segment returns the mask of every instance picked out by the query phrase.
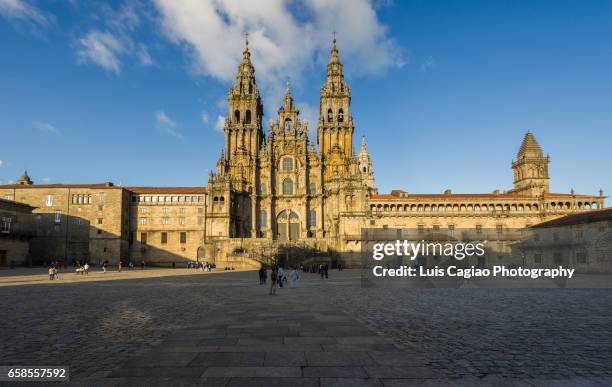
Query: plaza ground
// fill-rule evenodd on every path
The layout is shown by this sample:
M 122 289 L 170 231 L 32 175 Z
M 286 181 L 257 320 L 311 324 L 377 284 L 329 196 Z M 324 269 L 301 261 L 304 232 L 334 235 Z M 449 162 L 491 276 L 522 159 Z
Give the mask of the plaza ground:
M 327 281 L 314 274 L 302 273 L 298 289 L 279 288 L 277 296 L 268 296 L 268 286 L 258 285 L 257 272 L 202 272 L 185 269 L 153 269 L 106 273 L 92 272 L 88 278 L 66 272 L 59 281 L 49 281 L 43 268 L 0 271 L 1 346 L 0 365 L 70 365 L 71 385 L 120 385 L 309 386 L 494 385 L 584 385 L 603 386 L 612 384 L 612 291 L 608 289 L 416 289 L 361 288 L 359 270 L 331 271 Z

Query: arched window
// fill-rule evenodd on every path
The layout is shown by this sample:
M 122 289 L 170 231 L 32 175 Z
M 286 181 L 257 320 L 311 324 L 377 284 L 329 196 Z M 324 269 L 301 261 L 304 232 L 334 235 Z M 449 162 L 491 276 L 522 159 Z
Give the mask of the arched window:
M 333 120 L 333 114 L 332 109 L 329 109 L 327 113 L 327 120 L 328 122 L 332 122 Z
M 308 214 L 308 226 L 311 227 L 316 227 L 316 211 L 314 210 L 310 210 Z
M 292 171 L 293 169 L 293 159 L 290 157 L 284 157 L 282 161 L 282 170 L 285 171 Z
M 251 122 L 251 111 L 249 110 L 246 111 L 245 122 L 246 124 L 250 124 Z
M 343 122 L 344 116 L 343 111 L 341 108 L 338 113 L 338 122 Z
M 259 217 L 259 227 L 263 227 L 262 228 L 267 226 L 267 214 L 265 210 L 260 210 Z
M 235 123 L 239 123 L 240 121 L 240 112 L 239 110 L 235 110 L 234 115 L 234 121 Z
M 287 178 L 283 180 L 283 195 L 293 195 L 293 183 L 291 179 Z
M 291 119 L 287 118 L 284 123 L 284 130 L 286 131 L 290 131 L 291 129 L 292 122 Z

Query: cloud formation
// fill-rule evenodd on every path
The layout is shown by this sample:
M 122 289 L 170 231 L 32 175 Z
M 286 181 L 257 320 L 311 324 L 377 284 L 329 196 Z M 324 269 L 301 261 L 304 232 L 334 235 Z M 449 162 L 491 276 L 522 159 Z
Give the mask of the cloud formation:
M 203 123 L 206 124 L 208 124 L 209 120 L 209 116 L 207 112 L 202 112 L 201 118 Z
M 162 132 L 173 136 L 179 138 L 183 139 L 183 135 L 176 129 L 180 126 L 180 123 L 174 121 L 162 110 L 160 110 L 155 113 L 155 118 L 157 122 L 158 126 Z
M 0 168 L 3 166 L 4 162 L 3 160 L 0 160 Z
M 79 40 L 80 46 L 77 53 L 79 63 L 85 63 L 89 62 L 97 64 L 105 69 L 119 74 L 121 70 L 121 64 L 119 59 L 119 55 L 125 52 L 125 47 L 122 41 L 109 32 L 102 32 L 97 30 L 93 30 Z
M 351 72 L 361 74 L 378 73 L 392 67 L 402 67 L 405 63 L 401 49 L 389 38 L 386 27 L 378 19 L 372 4 L 366 0 L 353 0 L 349 3 L 341 0 L 303 0 L 294 2 L 278 0 L 211 0 L 205 1 L 187 0 L 178 2 L 173 0 L 155 0 L 165 34 L 172 41 L 183 46 L 191 57 L 194 71 L 224 81 L 232 81 L 242 56 L 245 32 L 249 33 L 250 48 L 257 73 L 257 78 L 264 90 L 278 102 L 283 95 L 284 81 L 287 77 L 299 81 L 305 71 L 315 64 L 321 65 L 327 60 L 333 31 L 337 31 L 339 48 L 343 59 L 351 62 Z
M 436 68 L 437 66 L 437 62 L 434 57 L 430 56 L 429 55 L 421 65 L 421 70 L 424 71 L 432 70 Z
M 127 57 L 133 57 L 142 65 L 147 66 L 155 64 L 145 44 L 135 42 L 130 35 L 141 26 L 141 18 L 140 14 L 145 12 L 139 2 L 131 1 L 125 3 L 116 10 L 104 5 L 101 12 L 106 17 L 106 26 L 105 30 L 97 29 L 92 29 L 79 39 L 77 51 L 78 62 L 96 64 L 109 71 L 119 74 L 122 68 L 122 58 Z
M 220 133 L 224 133 L 225 117 L 220 115 L 218 115 L 216 120 L 214 128 L 215 130 L 216 131 Z
M 36 129 L 47 132 L 53 134 L 58 134 L 59 132 L 57 128 L 53 125 L 49 123 L 43 122 L 34 122 L 33 125 Z
M 1 15 L 8 19 L 34 22 L 41 25 L 45 25 L 49 23 L 49 18 L 34 6 L 23 0 L 0 0 L 0 15 Z

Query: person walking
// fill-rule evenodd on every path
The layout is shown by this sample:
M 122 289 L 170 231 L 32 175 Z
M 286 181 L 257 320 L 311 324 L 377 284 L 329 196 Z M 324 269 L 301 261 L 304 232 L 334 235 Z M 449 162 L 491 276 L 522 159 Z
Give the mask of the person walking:
M 276 294 L 276 290 L 278 279 L 278 272 L 276 268 L 273 268 L 271 274 L 271 283 L 269 295 L 274 295 Z
M 299 278 L 299 274 L 295 267 L 293 269 L 290 274 L 291 284 L 291 288 L 296 288 L 297 282 Z
M 283 287 L 284 270 L 282 267 L 278 267 L 277 270 L 277 275 L 279 287 Z
M 141 262 L 141 270 L 144 270 L 145 268 L 145 262 L 143 259 Z
M 105 260 L 102 264 L 102 269 L 103 273 L 106 273 L 107 267 L 108 262 Z
M 327 279 L 328 277 L 329 269 L 329 265 L 327 264 L 325 264 L 324 269 L 325 278 Z
M 324 277 L 324 267 L 321 263 L 321 265 L 319 265 L 319 270 L 320 278 L 323 279 Z
M 88 275 L 89 269 L 89 265 L 86 261 L 83 267 L 83 273 L 86 275 Z
M 118 262 L 118 272 L 122 272 L 122 262 L 120 259 Z
M 54 269 L 52 265 L 50 265 L 48 269 L 49 278 L 50 280 L 54 280 Z

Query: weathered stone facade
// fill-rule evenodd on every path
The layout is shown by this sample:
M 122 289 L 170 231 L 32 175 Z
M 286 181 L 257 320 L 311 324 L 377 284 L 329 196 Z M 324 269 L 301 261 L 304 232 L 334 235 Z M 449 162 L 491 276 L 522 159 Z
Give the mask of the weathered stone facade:
M 162 265 L 167 265 L 173 262 L 189 260 L 194 262 L 198 257 L 198 252 L 203 261 L 203 252 L 201 248 L 204 242 L 206 201 L 204 188 L 194 187 L 168 188 L 150 187 L 129 187 L 130 198 L 130 258 L 137 263 L 143 261 L 153 264 Z
M 449 190 L 442 194 L 412 194 L 397 190 L 389 194 L 379 194 L 374 184 L 372 163 L 364 137 L 358 154 L 354 153 L 353 139 L 355 124 L 350 109 L 351 89 L 344 78 L 343 66 L 334 39 L 323 85 L 320 90 L 320 106 L 316 142 L 308 136 L 308 124 L 300 119 L 299 110 L 294 104 L 289 85 L 275 121 L 263 132 L 263 107 L 247 42 L 234 84 L 228 91 L 228 112 L 224 127 L 225 145 L 217 162 L 217 170 L 209 175 L 208 187 L 118 187 L 111 184 L 77 185 L 34 185 L 26 174 L 14 185 L 0 186 L 0 197 L 25 203 L 35 207 L 36 235 L 33 252 L 39 261 L 60 257 L 65 259 L 86 258 L 94 262 L 106 260 L 116 263 L 120 256 L 136 262 L 143 261 L 160 264 L 190 260 L 213 261 L 219 266 L 253 266 L 290 250 L 294 253 L 303 252 L 300 259 L 341 259 L 348 265 L 355 264 L 349 259 L 361 248 L 361 229 L 366 228 L 464 229 L 469 228 L 521 228 L 575 212 L 603 207 L 605 198 L 602 191 L 599 195 L 559 194 L 549 192 L 548 157 L 543 153 L 532 132 L 526 134 L 512 167 L 514 174 L 514 187 L 507 191 L 488 194 L 454 194 Z
M 355 155 L 353 149 L 354 122 L 350 110 L 351 90 L 343 77 L 343 68 L 334 39 L 326 73 L 326 80 L 320 91 L 320 111 L 317 130 L 317 149 L 308 137 L 307 124 L 300 120 L 299 111 L 294 105 L 289 86 L 275 123 L 271 124 L 267 133 L 263 133 L 260 97 L 247 43 L 234 85 L 229 92 L 229 110 L 225 125 L 226 146 L 217 163 L 217 172 L 210 175 L 209 188 L 211 202 L 207 243 L 215 247 L 206 251 L 209 256 L 232 256 L 235 251 L 255 257 L 261 256 L 270 246 L 295 245 L 327 252 L 346 261 L 352 254 L 360 251 L 361 228 L 493 228 L 521 228 L 572 212 L 604 206 L 604 195 L 550 194 L 548 170 L 549 156 L 545 156 L 532 133 L 526 134 L 512 167 L 514 174 L 514 187 L 510 191 L 487 194 L 454 194 L 448 191 L 443 194 L 411 194 L 396 190 L 388 195 L 379 195 L 375 187 L 371 159 L 363 138 L 359 154 Z M 240 237 L 240 247 L 234 242 Z
M 573 268 L 579 273 L 612 273 L 612 208 L 607 208 L 568 215 L 535 225 L 530 227 L 528 235 L 522 242 L 513 246 L 514 253 L 521 257 L 523 266 L 534 268 L 557 267 L 561 265 Z
M 0 199 L 0 268 L 26 264 L 30 263 L 30 240 L 33 235 L 32 211 L 34 209 L 28 205 L 10 200 Z

